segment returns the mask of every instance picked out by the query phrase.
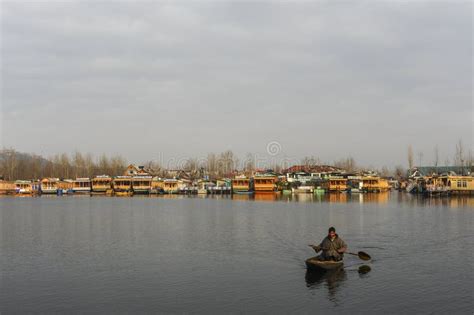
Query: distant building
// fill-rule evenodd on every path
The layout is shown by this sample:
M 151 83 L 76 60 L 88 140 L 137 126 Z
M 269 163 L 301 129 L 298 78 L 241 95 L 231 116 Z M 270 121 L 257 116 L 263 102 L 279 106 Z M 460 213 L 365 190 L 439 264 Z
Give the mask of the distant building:
M 146 171 L 144 166 L 136 166 L 132 164 L 130 164 L 125 171 L 123 175 L 126 176 L 150 176 L 150 172 Z
M 408 171 L 408 177 L 413 178 L 427 176 L 444 174 L 451 175 L 470 175 L 471 171 L 469 167 L 451 166 L 423 166 L 419 167 L 415 167 Z
M 302 172 L 311 174 L 312 173 L 328 174 L 331 173 L 341 173 L 346 171 L 342 169 L 334 166 L 326 165 L 295 165 L 285 170 L 283 170 L 283 173 L 295 173 Z
M 316 165 L 312 166 L 306 165 L 295 165 L 285 170 L 283 170 L 283 174 L 286 174 L 286 180 L 289 182 L 296 182 L 294 181 L 303 182 L 307 182 L 316 180 L 326 178 L 332 175 L 339 175 L 345 173 L 345 170 L 337 167 L 326 165 Z

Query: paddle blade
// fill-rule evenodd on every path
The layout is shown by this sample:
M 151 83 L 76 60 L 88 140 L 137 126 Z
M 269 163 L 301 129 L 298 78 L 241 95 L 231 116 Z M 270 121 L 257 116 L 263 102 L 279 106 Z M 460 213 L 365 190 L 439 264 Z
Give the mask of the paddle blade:
M 360 251 L 358 253 L 358 257 L 362 260 L 363 260 L 367 261 L 371 259 L 371 256 L 364 252 Z

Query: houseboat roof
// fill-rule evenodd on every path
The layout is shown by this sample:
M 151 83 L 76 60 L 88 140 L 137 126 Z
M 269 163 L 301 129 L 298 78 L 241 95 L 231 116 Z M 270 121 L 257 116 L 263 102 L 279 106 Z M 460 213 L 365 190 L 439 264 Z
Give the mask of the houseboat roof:
M 178 180 L 176 179 L 164 179 L 164 182 L 168 183 L 173 182 L 178 182 Z
M 59 178 L 44 178 L 40 181 L 45 182 L 49 182 L 47 181 L 51 182 L 55 182 L 59 181 Z
M 15 183 L 18 184 L 28 184 L 32 182 L 31 180 L 16 180 Z
M 108 175 L 98 175 L 93 178 L 95 179 L 108 179 L 112 178 Z
M 232 179 L 247 179 L 249 178 L 244 175 L 237 175 Z
M 449 175 L 445 177 L 448 177 L 446 178 L 453 179 L 474 179 L 474 176 L 470 175 Z
M 83 182 L 90 181 L 90 178 L 77 178 L 73 181 L 78 182 Z
M 298 172 L 317 173 L 339 173 L 345 171 L 342 169 L 334 166 L 326 165 L 294 165 L 283 171 L 283 173 L 294 173 Z
M 133 176 L 132 179 L 137 180 L 144 180 L 149 179 L 147 180 L 152 180 L 152 176 Z

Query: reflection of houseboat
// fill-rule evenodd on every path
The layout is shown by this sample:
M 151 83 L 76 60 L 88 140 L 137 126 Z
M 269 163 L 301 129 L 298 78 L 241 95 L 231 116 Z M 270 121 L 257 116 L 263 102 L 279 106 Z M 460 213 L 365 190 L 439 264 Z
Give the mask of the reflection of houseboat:
M 252 193 L 251 184 L 251 182 L 249 178 L 243 177 L 237 177 L 233 179 L 232 180 L 232 192 L 238 194 L 247 194 Z
M 15 182 L 15 192 L 18 194 L 32 194 L 33 192 L 33 186 L 31 181 L 23 180 L 18 180 L 16 181 Z
M 330 192 L 340 192 L 347 191 L 348 188 L 347 183 L 347 179 L 345 178 L 340 178 L 330 177 L 330 178 L 322 183 L 321 187 Z
M 177 179 L 165 179 L 163 185 L 164 183 L 163 187 L 164 193 L 171 194 L 177 194 L 178 192 L 178 184 L 179 184 Z
M 91 183 L 92 187 L 92 192 L 100 194 L 101 193 L 106 193 L 111 194 L 112 192 L 112 179 L 110 176 L 104 175 L 100 175 L 102 176 L 97 176 L 93 178 Z
M 384 192 L 389 190 L 390 188 L 388 180 L 379 177 L 375 177 L 369 176 L 367 177 L 363 177 L 360 182 L 360 190 L 366 192 Z
M 314 189 L 314 187 L 309 185 L 303 185 L 303 184 L 293 188 L 292 187 L 292 192 L 300 194 L 308 193 L 312 193 Z
M 113 179 L 112 184 L 113 182 L 113 188 L 115 195 L 120 196 L 126 196 L 131 195 L 133 194 L 132 187 L 131 177 L 129 176 L 118 176 Z
M 91 191 L 91 180 L 88 178 L 75 178 L 77 179 L 73 181 L 73 185 L 72 189 L 74 193 L 90 193 Z
M 151 190 L 152 176 L 135 176 L 133 177 L 132 178 L 132 187 L 134 194 L 149 194 Z
M 253 179 L 255 193 L 271 193 L 276 191 L 276 177 L 272 176 L 255 176 Z
M 44 194 L 56 194 L 58 190 L 58 185 L 59 179 L 57 178 L 45 178 L 41 180 L 40 189 L 41 193 Z

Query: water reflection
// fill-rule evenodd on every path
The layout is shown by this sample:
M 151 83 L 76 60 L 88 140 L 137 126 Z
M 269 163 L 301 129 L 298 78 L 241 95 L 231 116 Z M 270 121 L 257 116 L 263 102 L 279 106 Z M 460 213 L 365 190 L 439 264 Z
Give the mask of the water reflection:
M 346 272 L 343 267 L 339 269 L 326 271 L 307 271 L 305 276 L 306 286 L 311 289 L 314 289 L 322 287 L 326 287 L 328 291 L 329 299 L 332 300 L 336 299 L 336 294 L 342 283 L 347 280 L 347 276 Z
M 398 193 L 396 197 L 397 202 L 407 204 L 413 207 L 432 207 L 434 206 L 439 207 L 462 208 L 469 208 L 474 209 L 474 196 L 467 195 L 463 195 L 439 196 L 433 196 L 431 197 L 427 196 L 417 195 L 406 193 Z
M 279 193 L 255 193 L 254 198 L 257 201 L 274 201 L 278 200 L 279 196 Z
M 403 192 L 391 191 L 392 192 L 372 193 L 329 193 L 319 194 L 305 193 L 295 194 L 273 193 L 240 194 L 226 195 L 181 195 L 173 194 L 132 196 L 135 198 L 152 198 L 175 199 L 191 198 L 210 199 L 228 199 L 246 201 L 265 201 L 270 202 L 274 201 L 293 202 L 333 203 L 357 203 L 362 204 L 366 203 L 387 204 L 391 201 L 413 207 L 432 207 L 469 208 L 474 209 L 474 196 L 470 195 L 455 195 L 439 197 L 440 196 L 429 197 L 420 195 L 416 195 Z M 71 198 L 71 196 L 66 196 L 58 197 L 54 195 L 44 195 L 40 198 Z M 92 195 L 95 197 L 114 198 L 107 195 Z M 17 197 L 30 198 L 32 196 L 19 196 Z M 75 196 L 83 198 L 88 196 Z M 7 196 L 0 196 L 0 197 L 9 197 Z
M 367 265 L 363 265 L 358 268 L 358 272 L 360 275 L 364 275 L 370 272 L 371 271 L 371 267 Z

